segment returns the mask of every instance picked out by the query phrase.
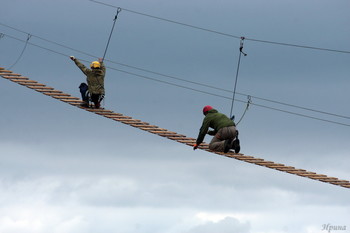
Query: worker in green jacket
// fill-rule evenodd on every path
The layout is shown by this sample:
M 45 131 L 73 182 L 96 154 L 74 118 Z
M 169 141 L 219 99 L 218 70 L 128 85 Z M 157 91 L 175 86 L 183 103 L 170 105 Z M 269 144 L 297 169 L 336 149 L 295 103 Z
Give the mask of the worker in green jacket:
M 206 134 L 212 135 L 214 136 L 209 145 L 209 149 L 216 151 L 227 153 L 231 148 L 236 152 L 234 153 L 239 153 L 240 149 L 240 143 L 238 137 L 238 131 L 236 130 L 235 123 L 229 118 L 225 115 L 219 112 L 208 105 L 203 108 L 203 113 L 205 116 L 199 134 L 197 138 L 196 143 L 193 147 L 194 150 L 198 148 L 198 146 L 202 143 L 204 139 Z M 210 127 L 214 130 L 209 130 Z
M 74 61 L 79 68 L 86 76 L 87 82 L 87 86 L 85 83 L 81 83 L 79 87 L 81 92 L 84 103 L 81 105 L 84 107 L 89 107 L 89 99 L 94 103 L 95 108 L 100 108 L 100 104 L 104 97 L 105 93 L 104 85 L 104 81 L 106 70 L 102 58 L 99 58 L 99 61 L 93 61 L 90 65 L 91 70 L 88 68 L 77 59 L 73 56 L 70 56 L 70 59 Z

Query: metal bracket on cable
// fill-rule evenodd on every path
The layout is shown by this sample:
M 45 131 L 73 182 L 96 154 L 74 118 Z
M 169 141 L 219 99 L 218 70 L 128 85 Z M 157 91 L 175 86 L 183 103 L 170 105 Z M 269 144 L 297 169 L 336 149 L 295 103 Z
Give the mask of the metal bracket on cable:
M 0 39 L 2 39 L 5 35 L 6 34 L 0 33 Z
M 247 97 L 248 101 L 247 102 L 247 109 L 252 102 L 251 97 L 249 94 Z
M 240 46 L 240 52 L 245 56 L 247 56 L 247 54 L 242 51 L 243 49 L 243 45 L 245 37 L 241 37 Z
M 118 7 L 117 10 L 117 12 L 115 16 L 114 21 L 116 21 L 119 13 L 122 11 L 122 8 Z
M 28 34 L 26 43 L 27 42 L 28 42 L 32 36 L 33 35 L 29 34 Z

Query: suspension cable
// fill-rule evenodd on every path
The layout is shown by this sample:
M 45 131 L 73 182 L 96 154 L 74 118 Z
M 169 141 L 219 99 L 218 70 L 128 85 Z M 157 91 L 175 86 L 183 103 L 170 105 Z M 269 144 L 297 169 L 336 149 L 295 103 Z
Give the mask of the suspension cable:
M 234 120 L 234 115 L 232 114 L 233 110 L 233 106 L 234 104 L 236 91 L 238 78 L 239 71 L 241 59 L 241 55 L 247 56 L 247 54 L 242 51 L 243 49 L 244 37 L 241 37 L 240 43 L 239 56 L 237 68 L 235 82 L 234 87 L 232 100 L 230 114 L 231 119 Z
M 113 22 L 114 20 L 113 24 L 109 37 L 105 50 L 102 60 L 103 61 L 104 61 L 106 53 L 108 49 L 109 45 L 112 35 L 115 25 L 116 21 L 118 17 L 118 15 L 121 11 L 122 9 L 118 7 L 117 12 L 115 16 Z

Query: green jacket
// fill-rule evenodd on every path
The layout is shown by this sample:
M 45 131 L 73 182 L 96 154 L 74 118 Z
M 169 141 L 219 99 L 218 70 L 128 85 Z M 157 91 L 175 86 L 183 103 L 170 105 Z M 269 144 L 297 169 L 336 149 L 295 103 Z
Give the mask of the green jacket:
M 210 109 L 212 110 L 209 110 L 203 121 L 199 134 L 197 138 L 196 143 L 198 145 L 203 142 L 205 136 L 208 132 L 209 127 L 215 130 L 209 132 L 209 134 L 214 135 L 222 128 L 230 126 L 235 126 L 234 122 L 229 118 L 225 115 L 221 113 L 214 109 Z
M 88 91 L 92 94 L 105 94 L 104 83 L 104 79 L 106 70 L 103 62 L 101 62 L 101 68 L 99 69 L 90 69 L 88 68 L 79 61 L 76 59 L 75 58 L 75 63 L 87 77 Z

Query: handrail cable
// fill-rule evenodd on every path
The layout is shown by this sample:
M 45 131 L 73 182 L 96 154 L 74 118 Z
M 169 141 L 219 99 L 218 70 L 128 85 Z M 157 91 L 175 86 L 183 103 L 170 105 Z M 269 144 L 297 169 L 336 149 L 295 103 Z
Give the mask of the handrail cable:
M 151 15 L 124 8 L 122 8 L 125 11 L 136 14 L 152 18 L 159 20 L 164 21 L 175 24 L 200 30 L 216 34 L 233 38 L 239 39 L 242 37 L 240 36 L 239 36 L 214 30 L 208 29 L 201 27 L 196 26 L 185 23 L 180 22 L 173 20 L 168 19 L 161 17 Z M 299 48 L 316 50 L 332 52 L 350 54 L 350 51 L 325 48 L 303 45 L 288 43 L 280 42 L 265 40 L 250 38 L 246 37 L 245 39 L 250 41 L 270 44 L 284 46 L 295 47 Z M 93 0 L 88 0 L 90 1 L 99 4 L 114 8 L 121 8 L 116 6 L 99 1 Z

